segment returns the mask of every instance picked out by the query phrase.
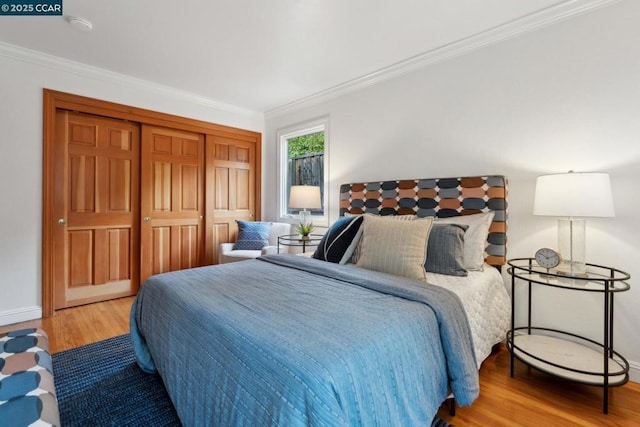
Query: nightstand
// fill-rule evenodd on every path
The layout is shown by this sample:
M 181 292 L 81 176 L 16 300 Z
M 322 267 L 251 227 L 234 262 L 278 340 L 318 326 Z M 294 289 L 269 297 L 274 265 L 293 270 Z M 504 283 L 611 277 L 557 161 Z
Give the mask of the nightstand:
M 538 266 L 533 258 L 519 258 L 508 261 L 508 272 L 511 277 L 511 294 L 512 310 L 511 327 L 507 335 L 507 347 L 510 352 L 510 376 L 514 377 L 514 367 L 515 359 L 546 373 L 580 383 L 603 387 L 603 412 L 607 414 L 609 388 L 627 383 L 629 379 L 629 362 L 614 350 L 614 294 L 629 290 L 630 286 L 627 282 L 630 278 L 629 274 L 618 269 L 587 263 L 587 277 L 567 277 Z M 603 300 L 603 340 L 597 341 L 565 331 L 534 326 L 532 322 L 532 290 L 533 286 L 544 286 L 582 292 L 601 293 Z M 527 326 L 515 327 L 515 290 L 517 285 L 528 286 Z
M 283 235 L 278 237 L 278 253 L 280 253 L 280 246 L 297 247 L 302 247 L 302 253 L 305 253 L 307 247 L 314 247 L 318 246 L 323 236 L 321 235 L 311 234 L 305 238 L 297 234 L 292 234 L 288 235 Z

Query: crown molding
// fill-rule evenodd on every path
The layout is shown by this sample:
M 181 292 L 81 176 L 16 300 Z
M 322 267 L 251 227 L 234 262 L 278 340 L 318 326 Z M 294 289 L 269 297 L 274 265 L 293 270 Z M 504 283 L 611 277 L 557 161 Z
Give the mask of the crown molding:
M 264 112 L 255 111 L 213 100 L 185 91 L 70 60 L 33 50 L 13 45 L 0 41 L 0 56 L 37 65 L 44 67 L 106 82 L 159 93 L 209 108 L 253 118 L 260 116 L 267 118 L 276 117 L 302 108 L 338 97 L 350 92 L 450 59 L 517 36 L 591 11 L 621 1 L 619 0 L 567 0 L 560 3 L 498 26 L 436 48 L 360 77 L 337 85 Z
M 305 107 L 329 100 L 353 91 L 429 66 L 482 48 L 555 23 L 567 20 L 574 17 L 617 2 L 621 0 L 568 0 L 563 2 L 456 41 L 438 47 L 371 73 L 272 109 L 265 112 L 265 119 L 276 117 L 296 110 Z
M 73 74 L 110 83 L 153 92 L 161 94 L 225 112 L 251 117 L 263 116 L 261 112 L 251 110 L 217 101 L 171 87 L 118 73 L 37 51 L 6 43 L 0 41 L 0 56 L 37 65 L 42 67 Z

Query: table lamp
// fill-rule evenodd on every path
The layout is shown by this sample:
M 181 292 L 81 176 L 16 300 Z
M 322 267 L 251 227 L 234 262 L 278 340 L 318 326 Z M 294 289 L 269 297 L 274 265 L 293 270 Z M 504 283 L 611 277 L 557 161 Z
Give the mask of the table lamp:
M 310 223 L 310 212 L 306 209 L 317 209 L 321 208 L 320 186 L 297 185 L 291 186 L 288 207 L 295 209 L 302 209 L 299 213 L 299 220 L 301 224 L 306 224 Z
M 587 277 L 585 257 L 585 217 L 615 217 L 609 175 L 605 173 L 579 173 L 570 171 L 566 173 L 539 176 L 536 182 L 533 215 L 564 217 L 558 220 L 558 249 L 562 257 L 562 261 L 558 267 L 558 274 L 574 277 Z

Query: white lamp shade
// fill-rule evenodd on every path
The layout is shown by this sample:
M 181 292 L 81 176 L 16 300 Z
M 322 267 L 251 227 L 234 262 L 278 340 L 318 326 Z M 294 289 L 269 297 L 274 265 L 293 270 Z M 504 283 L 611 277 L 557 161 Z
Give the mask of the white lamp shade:
M 321 209 L 321 204 L 320 187 L 314 186 L 301 185 L 299 186 L 291 186 L 288 206 L 289 208 L 310 209 Z
M 567 217 L 615 217 L 609 175 L 605 173 L 582 173 L 570 172 L 560 174 L 544 175 L 537 178 L 536 184 L 533 215 L 538 215 Z

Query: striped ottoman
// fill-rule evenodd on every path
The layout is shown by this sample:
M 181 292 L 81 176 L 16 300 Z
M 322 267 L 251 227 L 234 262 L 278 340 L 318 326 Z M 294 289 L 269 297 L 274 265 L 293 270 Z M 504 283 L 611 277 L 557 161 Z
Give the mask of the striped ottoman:
M 0 424 L 15 427 L 34 425 L 41 426 L 60 426 L 59 414 L 54 384 L 51 356 L 49 352 L 48 338 L 44 330 L 32 328 L 9 332 L 5 335 L 0 336 Z

